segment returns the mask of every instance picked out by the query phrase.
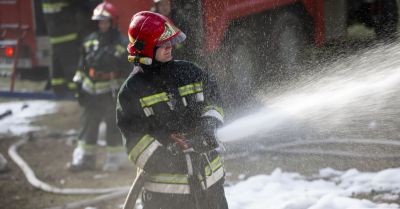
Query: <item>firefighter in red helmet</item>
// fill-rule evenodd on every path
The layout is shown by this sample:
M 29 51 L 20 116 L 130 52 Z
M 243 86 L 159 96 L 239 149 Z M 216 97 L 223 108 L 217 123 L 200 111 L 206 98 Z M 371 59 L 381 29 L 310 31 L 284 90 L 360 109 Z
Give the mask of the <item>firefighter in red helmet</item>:
M 98 30 L 92 33 L 86 37 L 83 43 L 81 55 L 77 71 L 73 79 L 77 86 L 77 94 L 78 100 L 83 109 L 83 113 L 81 117 L 82 124 L 78 144 L 73 153 L 73 159 L 69 166 L 70 171 L 78 171 L 94 169 L 95 165 L 95 147 L 98 135 L 99 125 L 103 120 L 106 124 L 107 128 L 106 134 L 107 150 L 106 160 L 103 166 L 103 170 L 108 171 L 114 171 L 125 165 L 128 161 L 122 143 L 121 136 L 115 122 L 115 113 L 116 93 L 123 81 L 129 73 L 129 63 L 126 59 L 127 56 L 125 47 L 129 40 L 121 34 L 116 28 L 117 22 L 117 12 L 115 8 L 111 3 L 103 2 L 96 7 L 93 12 L 92 20 L 98 22 Z
M 113 4 L 112 4 L 108 2 L 104 2 L 98 5 L 97 5 L 93 12 L 93 14 L 91 19 L 94 20 L 111 20 L 115 27 L 116 27 L 116 23 L 118 22 L 118 18 L 117 11 Z
M 178 208 L 187 209 L 228 209 L 223 186 L 225 173 L 223 166 L 223 162 L 218 150 L 219 144 L 216 137 L 216 130 L 224 121 L 222 106 L 215 78 L 191 62 L 173 60 L 172 47 L 186 38 L 185 34 L 181 31 L 167 18 L 157 13 L 145 11 L 135 14 L 131 20 L 128 33 L 130 41 L 128 48 L 130 62 L 134 63 L 134 70 L 121 87 L 118 95 L 117 110 L 117 123 L 123 136 L 124 142 L 129 158 L 137 167 L 145 172 L 144 192 L 142 198 L 144 209 L 174 209 Z

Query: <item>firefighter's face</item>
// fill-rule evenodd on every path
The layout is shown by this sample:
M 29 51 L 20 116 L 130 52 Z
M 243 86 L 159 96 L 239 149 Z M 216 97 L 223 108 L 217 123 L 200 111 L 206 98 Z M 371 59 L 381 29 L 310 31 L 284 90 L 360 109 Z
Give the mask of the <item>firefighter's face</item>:
M 111 21 L 109 20 L 99 20 L 98 23 L 98 25 L 100 32 L 104 32 L 103 33 L 108 31 L 111 26 Z
M 171 61 L 173 57 L 172 56 L 172 47 L 171 42 L 168 41 L 157 48 L 156 52 L 155 59 L 160 62 L 166 62 Z

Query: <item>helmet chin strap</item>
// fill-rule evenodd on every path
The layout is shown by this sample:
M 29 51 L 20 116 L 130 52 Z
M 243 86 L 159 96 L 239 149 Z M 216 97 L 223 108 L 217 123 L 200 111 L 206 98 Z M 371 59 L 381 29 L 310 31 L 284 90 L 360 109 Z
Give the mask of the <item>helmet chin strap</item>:
M 153 61 L 154 60 L 148 57 L 142 57 L 138 55 L 129 55 L 128 57 L 128 61 L 130 62 L 143 64 L 146 65 L 151 65 Z
M 142 72 L 143 74 L 144 71 L 142 67 L 137 63 L 136 63 L 133 68 L 131 74 L 136 74 L 140 72 Z

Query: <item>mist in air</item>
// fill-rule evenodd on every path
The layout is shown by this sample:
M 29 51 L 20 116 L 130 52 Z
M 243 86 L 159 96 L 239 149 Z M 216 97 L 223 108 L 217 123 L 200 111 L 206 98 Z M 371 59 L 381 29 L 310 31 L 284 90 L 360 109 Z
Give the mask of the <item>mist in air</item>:
M 289 123 L 296 121 L 306 123 L 321 132 L 349 131 L 353 134 L 369 131 L 375 131 L 388 132 L 398 124 L 400 100 L 396 95 L 400 95 L 400 44 L 396 43 L 389 45 L 380 45 L 358 54 L 338 60 L 325 66 L 319 66 L 319 73 L 291 86 L 288 90 L 276 96 L 260 93 L 259 98 L 262 102 L 263 107 L 249 115 L 235 120 L 221 128 L 218 133 L 220 139 L 225 142 L 246 139 L 258 138 L 272 133 L 285 127 Z

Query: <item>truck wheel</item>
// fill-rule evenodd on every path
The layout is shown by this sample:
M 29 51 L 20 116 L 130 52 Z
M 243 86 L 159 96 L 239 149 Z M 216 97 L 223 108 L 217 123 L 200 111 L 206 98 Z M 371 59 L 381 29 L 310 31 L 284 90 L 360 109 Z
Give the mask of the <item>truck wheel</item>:
M 396 33 L 399 15 L 398 12 L 398 8 L 397 1 L 395 0 L 383 0 L 380 2 L 382 5 L 382 9 L 381 14 L 376 17 L 375 28 L 374 26 L 375 32 L 378 38 L 391 37 Z
M 289 76 L 289 78 L 297 74 L 300 69 L 306 56 L 305 54 L 305 50 L 308 45 L 309 39 L 305 26 L 301 18 L 300 18 L 291 12 L 284 11 L 277 14 L 272 17 L 272 28 L 270 34 L 269 41 L 269 46 L 265 50 L 268 54 L 266 55 L 268 60 L 273 66 L 274 71 L 278 71 L 277 73 L 283 74 L 284 77 Z M 277 72 L 271 72 L 274 74 Z

